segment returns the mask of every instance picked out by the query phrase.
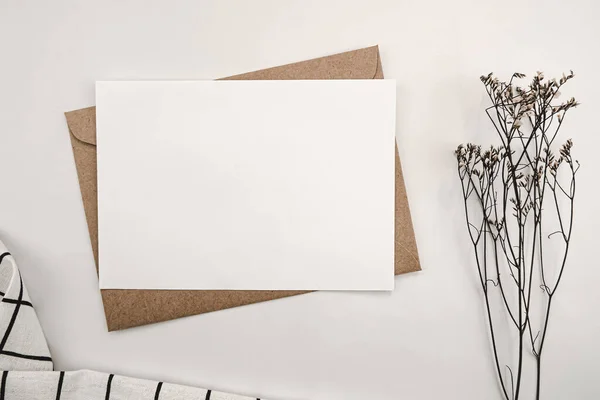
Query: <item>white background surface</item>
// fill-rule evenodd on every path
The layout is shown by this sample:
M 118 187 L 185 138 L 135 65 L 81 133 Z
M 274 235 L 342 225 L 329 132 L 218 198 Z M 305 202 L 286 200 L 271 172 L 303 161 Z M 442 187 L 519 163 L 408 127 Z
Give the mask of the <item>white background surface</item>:
M 563 95 L 576 94 L 582 104 L 565 124 L 563 139 L 572 135 L 580 163 L 572 256 L 557 295 L 545 351 L 544 399 L 594 399 L 600 397 L 600 340 L 597 240 L 600 217 L 598 210 L 599 83 L 599 4 L 595 1 L 361 1 L 117 1 L 89 2 L 0 0 L 0 235 L 17 259 L 46 334 L 58 369 L 86 368 L 211 387 L 276 399 L 498 399 L 479 288 L 466 235 L 452 152 L 457 143 L 470 140 L 493 141 L 483 109 L 486 103 L 479 75 L 492 70 L 506 77 L 515 70 L 531 74 L 539 68 L 554 74 L 573 68 L 578 75 Z M 63 112 L 94 104 L 94 80 L 127 79 L 181 79 L 214 78 L 375 44 L 380 46 L 385 75 L 398 81 L 398 141 L 424 271 L 396 278 L 394 294 L 318 293 L 115 333 L 107 334 L 68 134 Z
M 100 288 L 113 289 L 344 290 L 394 290 L 394 230 L 396 81 L 392 80 L 257 81 L 97 82 L 96 87 L 96 115 L 97 137 Z

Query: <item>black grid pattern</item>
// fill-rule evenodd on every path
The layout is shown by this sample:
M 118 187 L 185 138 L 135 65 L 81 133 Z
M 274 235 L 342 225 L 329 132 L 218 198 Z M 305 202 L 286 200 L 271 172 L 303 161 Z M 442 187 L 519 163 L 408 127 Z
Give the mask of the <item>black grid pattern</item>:
M 31 360 L 48 362 L 52 362 L 52 358 L 44 355 L 33 355 L 23 354 L 18 352 L 4 349 L 17 319 L 22 306 L 33 307 L 31 303 L 23 300 L 23 295 L 24 289 L 22 279 L 19 272 L 19 292 L 18 299 L 10 299 L 5 297 L 2 299 L 2 303 L 10 304 L 14 304 L 14 310 L 6 330 L 0 342 L 0 355 L 10 356 L 13 357 Z M 6 257 L 10 256 L 10 252 L 6 252 L 0 255 L 0 265 Z

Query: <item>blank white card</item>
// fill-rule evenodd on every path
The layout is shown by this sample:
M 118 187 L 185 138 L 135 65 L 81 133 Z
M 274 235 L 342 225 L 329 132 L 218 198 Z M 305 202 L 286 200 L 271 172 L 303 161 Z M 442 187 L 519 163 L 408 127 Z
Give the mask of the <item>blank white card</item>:
M 220 289 L 243 290 L 393 290 L 394 279 L 395 80 L 324 80 L 320 81 L 250 81 L 96 82 L 100 285 L 104 289 Z

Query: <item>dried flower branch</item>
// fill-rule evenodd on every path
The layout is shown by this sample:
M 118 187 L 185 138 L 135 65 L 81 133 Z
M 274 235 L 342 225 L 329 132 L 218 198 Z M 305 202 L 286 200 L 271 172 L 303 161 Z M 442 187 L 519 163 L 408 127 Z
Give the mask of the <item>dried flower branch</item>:
M 517 86 L 514 82 L 525 78 L 525 74 L 515 73 L 508 82 L 501 81 L 491 73 L 480 78 L 493 105 L 485 110 L 500 139 L 501 146 L 484 149 L 475 144 L 459 145 L 455 152 L 459 177 L 461 182 L 468 232 L 474 251 L 478 274 L 484 297 L 496 370 L 503 396 L 507 400 L 519 400 L 521 393 L 526 340 L 528 339 L 536 365 L 536 400 L 541 398 L 541 365 L 552 302 L 565 268 L 572 233 L 575 190 L 575 177 L 580 165 L 570 154 L 574 143 L 569 139 L 559 148 L 557 157 L 552 150 L 567 113 L 580 104 L 573 98 L 561 103 L 557 102 L 561 88 L 575 76 L 572 71 L 558 79 L 546 80 L 542 72 L 538 72 L 526 87 Z M 499 296 L 510 323 L 518 334 L 516 370 L 506 365 L 507 375 L 503 375 L 497 343 L 498 334 L 491 305 L 491 296 Z M 562 241 L 557 275 L 553 277 L 546 269 L 545 241 Z M 532 290 L 537 287 L 542 288 L 544 313 L 538 330 L 532 324 Z M 543 234 L 551 224 L 557 224 L 547 236 Z

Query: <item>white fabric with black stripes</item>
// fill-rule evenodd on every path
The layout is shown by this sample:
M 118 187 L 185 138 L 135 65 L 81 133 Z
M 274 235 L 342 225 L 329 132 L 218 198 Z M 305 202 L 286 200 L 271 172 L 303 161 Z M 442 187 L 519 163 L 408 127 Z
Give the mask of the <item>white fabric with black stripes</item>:
M 53 371 L 52 359 L 42 330 L 14 259 L 0 240 L 0 368 L 2 372 L 0 384 L 0 400 L 147 400 L 151 399 L 168 400 L 182 399 L 207 400 L 257 400 L 257 398 L 218 392 L 204 389 L 131 378 L 116 375 L 85 370 L 68 372 Z

